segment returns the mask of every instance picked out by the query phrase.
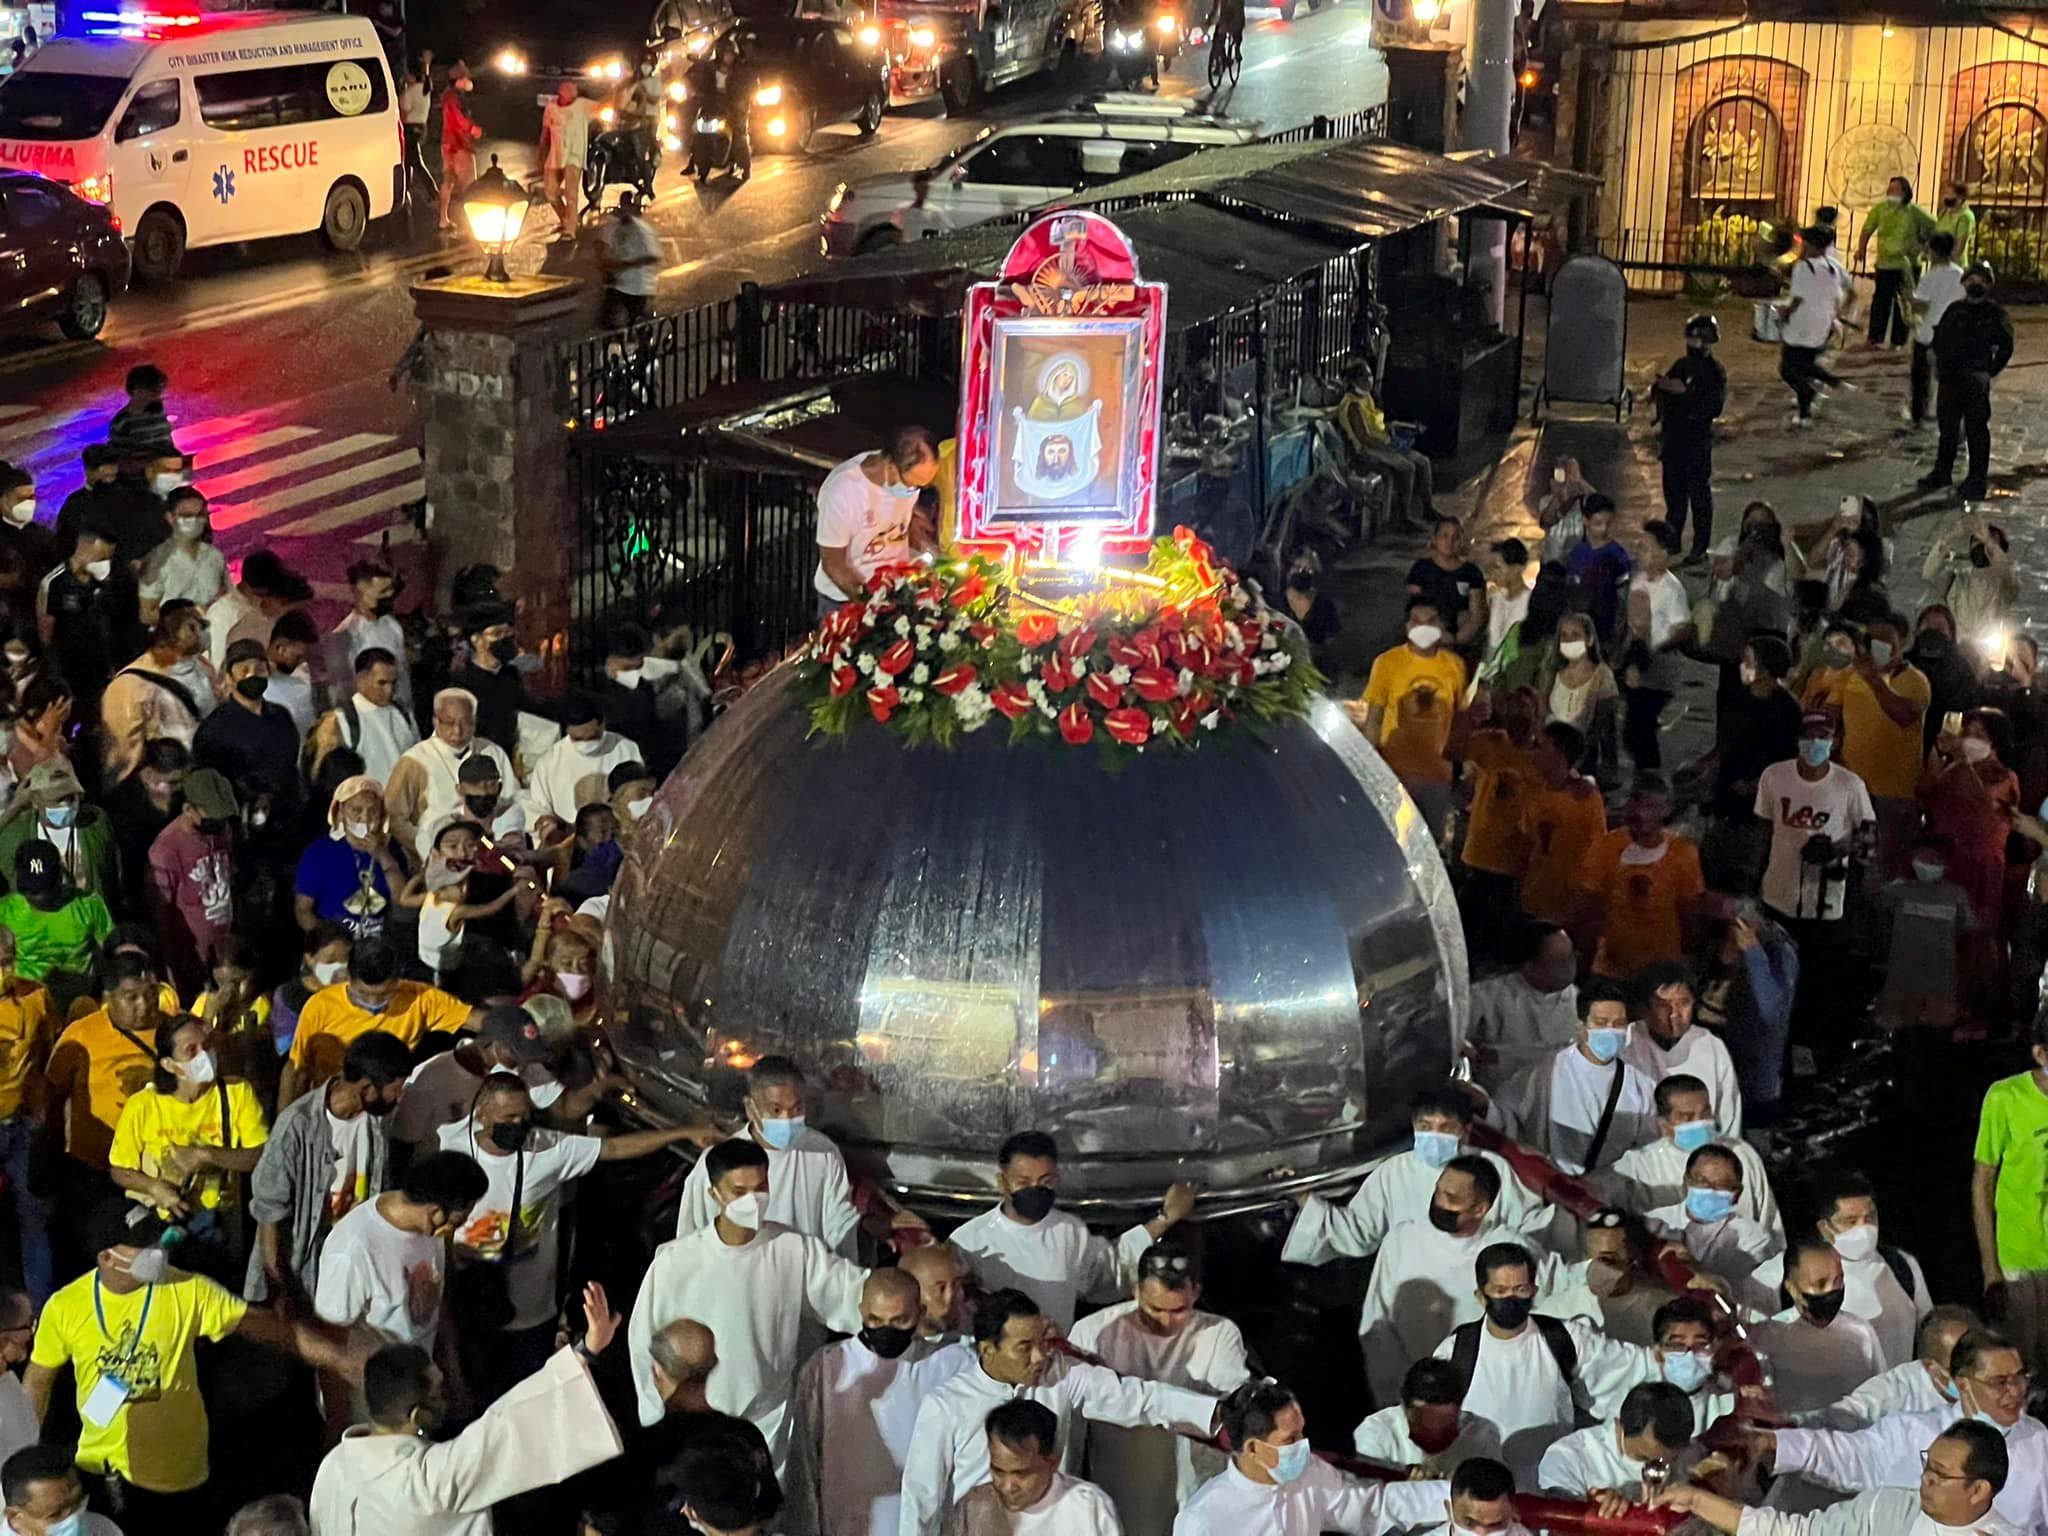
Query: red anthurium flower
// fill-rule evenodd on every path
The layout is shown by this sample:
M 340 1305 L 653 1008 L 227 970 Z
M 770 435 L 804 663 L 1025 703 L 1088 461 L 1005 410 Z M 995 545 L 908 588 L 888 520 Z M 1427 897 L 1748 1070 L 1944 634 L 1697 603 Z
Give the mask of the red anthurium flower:
M 1121 636 L 1112 636 L 1107 643 L 1107 654 L 1114 664 L 1135 669 L 1145 664 L 1148 658 L 1134 639 Z
M 958 695 L 975 682 L 977 675 L 976 667 L 967 663 L 958 663 L 942 670 L 932 679 L 931 686 L 937 693 L 946 696 Z
M 1063 738 L 1071 745 L 1082 745 L 1091 740 L 1094 732 L 1093 722 L 1085 706 L 1077 701 L 1065 707 L 1058 716 L 1058 727 Z
M 1103 673 L 1092 673 L 1087 677 L 1086 686 L 1089 698 L 1106 710 L 1114 710 L 1123 703 L 1123 690 Z
M 1176 699 L 1169 705 L 1169 717 L 1174 729 L 1183 737 L 1192 736 L 1198 723 L 1200 710 L 1191 696 Z
M 871 713 L 877 722 L 886 723 L 901 701 L 899 691 L 892 685 L 869 688 L 866 697 Z
M 1014 720 L 1030 712 L 1034 708 L 1030 695 L 1023 684 L 1016 682 L 1007 682 L 996 687 L 990 694 L 991 706 L 1008 718 Z
M 834 697 L 840 697 L 852 692 L 859 682 L 859 674 L 854 667 L 841 662 L 832 666 L 830 673 L 830 694 Z
M 1056 655 L 1047 659 L 1042 668 L 1042 675 L 1046 688 L 1055 693 L 1065 692 L 1073 688 L 1080 681 L 1081 673 L 1074 665 Z
M 1028 613 L 1019 618 L 1016 625 L 1016 632 L 1019 643 L 1028 649 L 1044 645 L 1053 640 L 1059 633 L 1056 616 L 1040 613 Z
M 914 665 L 916 658 L 916 647 L 910 639 L 906 638 L 896 642 L 877 659 L 877 667 L 879 671 L 892 677 L 899 675 Z
M 1162 607 L 1158 616 L 1157 624 L 1159 629 L 1166 634 L 1174 634 L 1180 632 L 1185 626 L 1186 615 L 1184 610 L 1176 605 L 1170 604 Z
M 1147 665 L 1134 670 L 1132 686 L 1141 699 L 1154 703 L 1167 702 L 1178 693 L 1178 681 L 1176 675 L 1162 667 Z
M 975 622 L 969 626 L 969 634 L 979 647 L 987 648 L 997 636 L 997 630 L 994 625 L 986 622 Z
M 954 608 L 964 608 L 980 598 L 986 590 L 986 582 L 979 573 L 972 573 L 952 591 L 949 601 Z
M 1104 726 L 1113 739 L 1126 746 L 1142 746 L 1150 739 L 1152 718 L 1148 711 L 1134 706 L 1110 711 L 1104 719 Z
M 1092 628 L 1084 627 L 1061 636 L 1058 653 L 1070 660 L 1077 660 L 1093 649 L 1097 636 Z
M 1163 637 L 1157 627 L 1148 627 L 1133 637 L 1132 643 L 1143 665 L 1158 666 L 1164 664 Z

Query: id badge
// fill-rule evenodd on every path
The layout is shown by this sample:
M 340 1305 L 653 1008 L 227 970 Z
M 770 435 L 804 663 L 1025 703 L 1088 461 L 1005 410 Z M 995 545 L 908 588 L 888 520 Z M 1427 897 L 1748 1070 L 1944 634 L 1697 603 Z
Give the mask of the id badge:
M 132 1388 L 123 1378 L 112 1373 L 102 1374 L 93 1388 L 79 1405 L 79 1412 L 85 1422 L 95 1428 L 107 1428 L 131 1396 Z

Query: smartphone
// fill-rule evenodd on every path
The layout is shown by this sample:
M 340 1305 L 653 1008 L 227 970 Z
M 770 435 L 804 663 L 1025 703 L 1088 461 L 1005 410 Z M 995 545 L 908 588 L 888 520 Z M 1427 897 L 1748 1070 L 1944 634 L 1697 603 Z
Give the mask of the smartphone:
M 1960 736 L 1963 730 L 1964 716 L 1962 711 L 1950 711 L 1945 713 L 1943 721 L 1943 734 L 1954 736 Z

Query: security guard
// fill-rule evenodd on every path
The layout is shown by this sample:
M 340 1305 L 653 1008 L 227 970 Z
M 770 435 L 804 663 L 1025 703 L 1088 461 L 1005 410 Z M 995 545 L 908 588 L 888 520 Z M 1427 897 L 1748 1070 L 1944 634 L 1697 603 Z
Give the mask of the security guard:
M 1703 563 L 1712 538 L 1713 507 L 1711 490 L 1713 426 L 1725 406 L 1727 373 L 1712 353 L 1720 338 L 1716 316 L 1703 312 L 1690 318 L 1683 327 L 1687 350 L 1653 384 L 1660 410 L 1662 481 L 1667 523 L 1675 539 L 1682 539 L 1689 511 L 1695 523 L 1690 563 Z
M 1983 500 L 1987 491 L 1991 380 L 2004 369 L 2014 352 L 2014 327 L 2005 310 L 1989 296 L 1996 277 L 1989 263 L 1977 261 L 1964 271 L 1963 299 L 1950 305 L 1937 324 L 1932 342 L 1937 384 L 1938 447 L 1934 468 L 1917 483 L 1922 490 L 1936 490 L 1950 485 L 1960 440 L 1967 442 L 1969 465 L 1959 490 L 1963 501 Z

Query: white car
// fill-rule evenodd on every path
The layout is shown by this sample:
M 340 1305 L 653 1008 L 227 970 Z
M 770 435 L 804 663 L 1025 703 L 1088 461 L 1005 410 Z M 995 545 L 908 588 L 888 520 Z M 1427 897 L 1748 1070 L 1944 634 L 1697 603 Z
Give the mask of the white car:
M 887 174 L 839 185 L 821 219 L 821 251 L 827 258 L 844 258 L 908 240 L 962 229 L 1123 177 L 1158 168 L 1204 148 L 1254 142 L 1260 134 L 1256 123 L 1199 114 L 1192 106 L 1151 97 L 1112 94 L 1093 104 L 1040 121 L 992 127 L 927 170 Z

